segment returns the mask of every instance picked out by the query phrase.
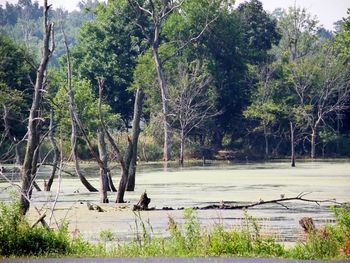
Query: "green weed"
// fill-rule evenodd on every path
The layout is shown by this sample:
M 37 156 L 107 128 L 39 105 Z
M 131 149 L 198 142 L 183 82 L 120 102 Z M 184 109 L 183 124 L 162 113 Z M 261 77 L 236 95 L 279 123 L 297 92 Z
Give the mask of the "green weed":
M 15 203 L 8 205 L 0 202 L 0 255 L 4 256 L 8 256 L 12 255 L 16 256 L 25 255 L 35 255 L 60 254 L 65 254 L 69 251 L 70 241 L 66 225 L 55 231 L 51 231 L 39 226 L 32 228 L 21 214 L 19 204 Z
M 154 236 L 153 230 L 149 221 L 144 221 L 139 213 L 135 213 L 135 238 L 131 242 L 121 243 L 116 241 L 110 229 L 100 232 L 100 243 L 94 244 L 86 241 L 79 235 L 74 238 L 70 237 L 66 225 L 55 231 L 50 231 L 39 226 L 32 228 L 20 213 L 19 204 L 6 205 L 1 202 L 0 207 L 0 256 L 52 256 L 103 257 L 117 256 L 122 257 L 145 257 L 170 256 L 179 257 L 202 256 L 229 256 L 252 257 L 278 257 L 304 259 L 350 259 L 350 214 L 348 208 L 333 208 L 336 219 L 336 224 L 319 229 L 308 235 L 305 240 L 288 249 L 276 242 L 273 237 L 266 237 L 261 234 L 259 225 L 255 219 L 246 213 L 245 220 L 242 228 L 227 230 L 221 225 L 217 225 L 209 232 L 199 224 L 196 212 L 190 209 L 184 210 L 184 217 L 185 221 L 182 225 L 177 223 L 173 218 L 169 217 L 168 226 L 169 236 L 165 237 Z M 116 242 L 107 247 L 106 243 L 111 241 Z

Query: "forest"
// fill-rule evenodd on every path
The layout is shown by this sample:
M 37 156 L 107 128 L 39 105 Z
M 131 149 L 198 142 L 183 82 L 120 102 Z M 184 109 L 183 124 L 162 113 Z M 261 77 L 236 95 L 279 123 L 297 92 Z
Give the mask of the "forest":
M 277 9 L 271 14 L 265 11 L 260 1 L 250 0 L 234 8 L 231 1 L 192 0 L 184 1 L 142 1 L 138 0 L 110 1 L 106 4 L 93 1 L 79 2 L 79 11 L 69 12 L 53 8 L 46 0 L 43 6 L 29 0 L 19 0 L 17 4 L 8 3 L 0 8 L 0 87 L 1 121 L 0 162 L 21 164 L 22 192 L 22 203 L 24 210 L 28 209 L 32 188 L 41 189 L 34 180 L 39 164 L 52 165 L 52 173 L 45 182 L 45 190 L 49 190 L 62 160 L 74 162 L 76 174 L 89 191 L 98 191 L 85 177 L 80 168 L 81 161 L 94 161 L 100 169 L 101 187 L 101 202 L 108 202 L 107 191 L 115 189 L 110 171 L 110 163 L 114 161 L 120 164 L 121 172 L 117 202 L 124 202 L 124 192 L 135 188 L 136 165 L 138 161 L 178 161 L 182 167 L 185 160 L 221 159 L 242 161 L 290 158 L 294 167 L 296 158 L 348 157 L 350 150 L 350 63 L 350 17 L 337 21 L 334 33 L 319 26 L 317 18 L 304 9 L 294 6 L 286 10 Z

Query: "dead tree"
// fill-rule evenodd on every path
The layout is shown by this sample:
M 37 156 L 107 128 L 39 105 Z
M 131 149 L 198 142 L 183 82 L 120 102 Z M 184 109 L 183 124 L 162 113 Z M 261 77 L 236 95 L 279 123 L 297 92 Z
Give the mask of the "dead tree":
M 137 152 L 138 140 L 140 132 L 140 122 L 142 111 L 142 107 L 144 95 L 144 93 L 141 88 L 138 88 L 136 92 L 134 106 L 134 110 L 132 126 L 132 151 L 130 163 L 128 171 L 128 176 L 127 191 L 134 191 L 135 187 L 136 170 L 137 158 Z
M 74 98 L 74 92 L 72 88 L 72 68 L 70 56 L 70 52 L 67 41 L 64 29 L 61 23 L 61 29 L 63 36 L 64 43 L 66 51 L 67 61 L 67 79 L 68 81 L 66 91 L 67 91 L 69 106 L 69 110 L 71 122 L 71 140 L 72 154 L 75 166 L 75 170 L 80 180 L 87 190 L 91 192 L 97 192 L 98 190 L 92 186 L 82 173 L 80 167 L 77 145 L 77 134 L 78 130 L 79 120 L 77 109 Z
M 164 70 L 164 62 L 170 58 L 176 55 L 187 46 L 191 43 L 197 41 L 203 34 L 206 30 L 209 24 L 216 20 L 216 18 L 205 24 L 202 31 L 196 36 L 191 38 L 174 52 L 172 55 L 162 60 L 159 53 L 159 47 L 161 43 L 161 30 L 167 19 L 170 15 L 181 7 L 185 0 L 175 1 L 145 1 L 141 6 L 138 0 L 128 0 L 136 15 L 135 24 L 140 28 L 152 51 L 152 55 L 155 63 L 159 86 L 161 94 L 163 117 L 164 142 L 163 151 L 163 160 L 167 161 L 171 159 L 172 141 L 172 134 L 170 122 L 171 121 L 169 99 L 169 92 Z M 148 20 L 143 17 L 144 16 L 148 17 L 150 22 L 149 24 L 143 23 Z
M 211 76 L 203 71 L 198 60 L 189 65 L 180 63 L 178 71 L 179 76 L 176 80 L 176 84 L 172 85 L 170 90 L 172 99 L 170 101 L 171 109 L 174 117 L 173 121 L 178 124 L 178 128 L 180 135 L 180 165 L 183 166 L 184 162 L 185 147 L 186 139 L 191 131 L 196 128 L 200 128 L 204 121 L 218 114 L 213 103 L 213 97 L 210 97 L 208 92 L 210 88 Z
M 295 152 L 295 148 L 294 131 L 293 123 L 294 122 L 290 121 L 290 132 L 291 148 L 291 166 L 294 167 L 295 167 L 295 159 L 296 161 Z
M 101 104 L 102 106 L 102 95 L 104 86 L 104 82 L 102 78 L 98 78 L 99 90 L 99 112 L 101 124 L 101 126 L 116 155 L 117 160 L 120 164 L 121 170 L 121 177 L 117 193 L 117 197 L 116 202 L 119 203 L 124 203 L 124 196 L 128 180 L 128 171 L 130 163 L 132 152 L 133 149 L 131 140 L 128 138 L 129 143 L 125 152 L 124 157 L 122 154 L 109 131 L 104 121 Z
M 55 137 L 55 133 L 56 127 L 55 129 L 54 114 L 53 109 L 51 109 L 50 112 L 50 121 L 48 137 L 51 144 L 53 150 L 53 154 L 52 169 L 51 174 L 47 182 L 46 184 L 45 182 L 44 189 L 46 191 L 50 191 L 51 189 L 52 184 L 55 177 L 58 166 L 58 160 L 60 155 L 60 151 L 57 145 L 57 143 Z
M 40 108 L 42 103 L 42 93 L 45 89 L 46 83 L 46 79 L 45 74 L 49 60 L 55 48 L 54 39 L 54 32 L 53 23 L 49 23 L 48 18 L 48 13 L 51 5 L 47 5 L 47 0 L 44 0 L 44 16 L 43 23 L 44 29 L 42 57 L 37 71 L 32 104 L 29 115 L 28 122 L 28 135 L 24 161 L 21 171 L 22 186 L 21 189 L 22 193 L 20 197 L 20 204 L 24 215 L 28 210 L 30 205 L 29 201 L 32 193 L 33 179 L 36 175 L 38 158 L 38 150 L 40 142 L 42 120 Z M 51 47 L 50 46 L 50 39 L 52 36 Z

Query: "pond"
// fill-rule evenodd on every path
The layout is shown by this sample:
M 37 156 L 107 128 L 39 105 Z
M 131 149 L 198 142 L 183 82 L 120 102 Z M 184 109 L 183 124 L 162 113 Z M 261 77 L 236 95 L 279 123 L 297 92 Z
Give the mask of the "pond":
M 282 195 L 286 197 L 295 197 L 301 193 L 310 193 L 304 198 L 321 200 L 336 199 L 337 202 L 350 202 L 350 163 L 348 159 L 341 161 L 329 161 L 299 162 L 295 168 L 291 168 L 289 162 L 248 163 L 242 164 L 222 162 L 213 162 L 204 166 L 193 164 L 189 167 L 179 168 L 174 165 L 167 167 L 157 164 L 143 164 L 138 167 L 135 192 L 126 192 L 125 198 L 129 203 L 117 206 L 114 202 L 116 193 L 109 193 L 110 203 L 101 206 L 107 211 L 102 213 L 87 210 L 86 201 L 98 204 L 99 200 L 99 193 L 91 193 L 87 191 L 76 177 L 64 175 L 62 179 L 61 189 L 52 222 L 64 219 L 70 222 L 70 230 L 81 232 L 85 238 L 92 240 L 98 240 L 100 231 L 106 229 L 110 230 L 118 240 L 125 240 L 135 237 L 136 228 L 135 215 L 131 210 L 132 205 L 137 203 L 139 197 L 145 190 L 152 200 L 150 205 L 158 208 L 167 207 L 179 208 L 184 207 L 205 206 L 209 204 L 217 204 L 221 201 L 228 203 L 242 204 L 265 200 L 278 199 Z M 307 216 L 314 219 L 316 227 L 335 221 L 329 207 L 332 203 L 321 203 L 320 206 L 314 203 L 295 201 L 283 203 L 289 208 L 276 204 L 264 205 L 249 209 L 248 214 L 256 218 L 262 229 L 263 233 L 272 235 L 282 242 L 289 243 L 304 238 L 298 222 L 300 218 Z M 201 210 L 196 213 L 201 224 L 209 229 L 220 222 L 227 228 L 237 227 L 244 223 L 244 211 L 238 210 Z M 141 217 L 151 225 L 153 233 L 167 235 L 167 226 L 168 216 L 172 217 L 178 222 L 183 222 L 183 211 L 176 210 L 172 211 L 153 211 L 141 212 Z M 50 208 L 56 195 L 57 179 L 50 193 L 33 191 L 33 203 L 40 209 Z M 93 164 L 84 164 L 83 169 L 91 183 L 98 188 L 98 168 Z M 0 180 L 0 200 L 7 201 L 13 188 L 5 181 Z M 50 167 L 41 167 L 38 180 L 39 185 L 43 185 L 43 180 L 50 171 Z M 114 182 L 117 186 L 119 178 L 119 171 L 116 167 L 113 171 Z M 13 172 L 6 175 L 18 184 L 18 176 Z M 28 216 L 33 219 L 39 217 L 32 208 Z M 66 165 L 64 169 L 74 171 L 70 165 Z

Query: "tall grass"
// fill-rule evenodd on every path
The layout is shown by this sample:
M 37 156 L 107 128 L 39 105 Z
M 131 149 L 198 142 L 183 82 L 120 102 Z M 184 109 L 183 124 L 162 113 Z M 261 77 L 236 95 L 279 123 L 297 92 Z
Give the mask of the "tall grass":
M 19 206 L 15 204 L 10 205 L 0 204 L 0 256 L 65 256 L 88 257 L 109 257 L 113 256 L 128 257 L 172 256 L 181 257 L 204 256 L 230 256 L 253 257 L 277 257 L 307 259 L 350 259 L 350 214 L 348 208 L 333 208 L 336 219 L 336 224 L 315 231 L 307 236 L 304 242 L 300 242 L 290 249 L 276 242 L 274 238 L 261 235 L 259 226 L 254 218 L 246 214 L 246 224 L 240 229 L 225 230 L 222 225 L 218 224 L 210 231 L 200 226 L 195 210 L 188 209 L 184 211 L 184 224 L 178 224 L 173 218 L 169 217 L 168 226 L 169 236 L 165 237 L 154 236 L 152 227 L 149 222 L 142 220 L 140 214 L 135 214 L 136 231 L 134 240 L 126 243 L 119 243 L 114 240 L 113 233 L 109 230 L 101 231 L 100 236 L 100 243 L 94 244 L 84 241 L 82 237 L 71 238 L 65 226 L 56 231 L 50 231 L 38 226 L 32 229 L 26 220 L 20 214 Z

